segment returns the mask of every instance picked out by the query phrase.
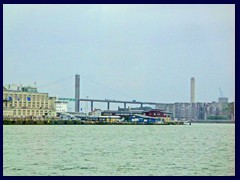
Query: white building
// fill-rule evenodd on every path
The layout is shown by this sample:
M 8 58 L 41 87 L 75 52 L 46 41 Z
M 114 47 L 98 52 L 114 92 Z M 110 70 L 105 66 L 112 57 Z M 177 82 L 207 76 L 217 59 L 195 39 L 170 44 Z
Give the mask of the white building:
M 94 110 L 90 112 L 89 111 L 89 116 L 97 117 L 101 116 L 101 112 L 102 112 L 100 109 L 96 109 Z
M 67 109 L 68 105 L 68 101 L 62 100 L 56 100 L 56 112 L 67 112 L 68 111 L 68 107 Z

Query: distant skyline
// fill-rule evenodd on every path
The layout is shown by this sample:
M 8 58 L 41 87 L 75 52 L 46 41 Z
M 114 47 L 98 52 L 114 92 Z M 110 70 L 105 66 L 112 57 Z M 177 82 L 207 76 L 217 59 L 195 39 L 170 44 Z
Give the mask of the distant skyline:
M 208 102 L 217 101 L 220 96 L 219 87 L 227 98 L 228 96 L 230 102 L 235 101 L 235 5 L 229 4 L 183 5 L 167 5 L 163 4 L 155 5 L 47 5 L 3 4 L 3 84 L 20 84 L 27 85 L 36 83 L 40 92 L 48 92 L 51 96 L 66 97 L 74 97 L 74 82 L 75 74 L 80 74 L 80 94 L 82 98 L 109 99 L 149 101 L 166 103 L 183 102 L 190 102 L 190 78 L 195 77 L 195 102 Z

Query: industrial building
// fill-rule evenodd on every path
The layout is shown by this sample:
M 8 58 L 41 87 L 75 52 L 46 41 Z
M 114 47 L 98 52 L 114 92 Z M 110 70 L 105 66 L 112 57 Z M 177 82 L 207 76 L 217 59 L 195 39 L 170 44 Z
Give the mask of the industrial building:
M 26 118 L 28 117 L 33 119 L 35 118 L 52 117 L 56 117 L 56 107 L 55 105 L 56 97 L 50 97 L 49 98 L 48 93 L 41 93 L 37 92 L 37 88 L 36 87 L 26 86 L 24 87 L 16 85 L 7 85 L 4 87 L 3 85 L 3 116 L 6 117 Z
M 228 103 L 228 98 L 226 97 L 221 97 L 217 100 L 219 100 L 219 103 Z

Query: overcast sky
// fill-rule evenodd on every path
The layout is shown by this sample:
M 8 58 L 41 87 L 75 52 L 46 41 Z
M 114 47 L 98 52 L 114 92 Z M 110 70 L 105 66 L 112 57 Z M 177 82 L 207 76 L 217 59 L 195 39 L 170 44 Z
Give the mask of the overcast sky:
M 97 5 L 3 5 L 3 76 L 4 84 L 14 84 L 30 85 L 36 82 L 40 92 L 48 92 L 51 96 L 66 97 L 74 97 L 74 77 L 77 72 L 81 77 L 81 97 L 86 98 L 128 100 L 150 101 L 163 103 L 190 102 L 190 78 L 195 76 L 196 102 L 208 102 L 217 101 L 220 96 L 219 87 L 230 102 L 234 101 L 235 95 L 235 5 Z

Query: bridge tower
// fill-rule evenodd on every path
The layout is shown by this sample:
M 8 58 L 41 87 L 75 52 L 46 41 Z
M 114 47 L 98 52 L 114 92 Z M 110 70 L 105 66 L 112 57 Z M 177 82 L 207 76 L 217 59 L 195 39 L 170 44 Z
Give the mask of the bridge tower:
M 79 112 L 79 111 L 80 106 L 79 108 L 80 103 L 79 105 L 80 91 L 80 75 L 77 75 L 76 73 L 75 78 L 75 112 Z

